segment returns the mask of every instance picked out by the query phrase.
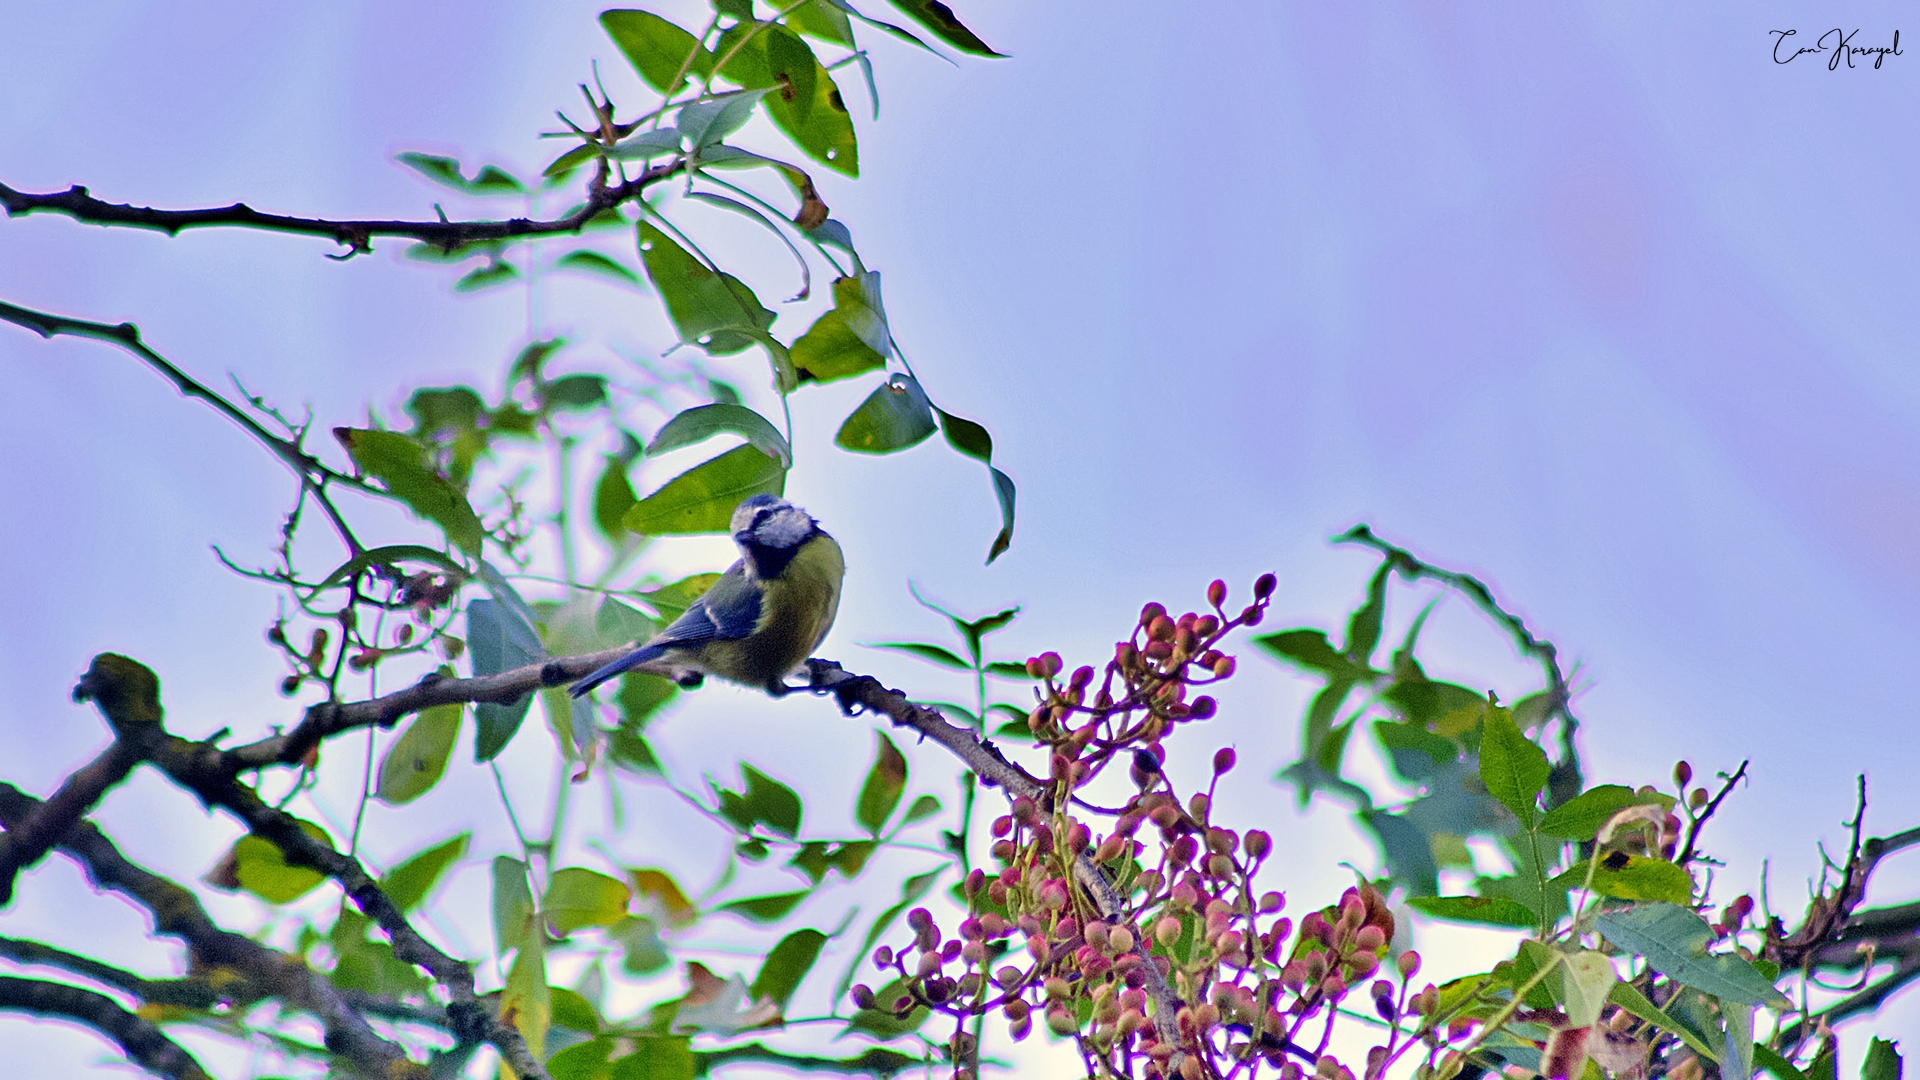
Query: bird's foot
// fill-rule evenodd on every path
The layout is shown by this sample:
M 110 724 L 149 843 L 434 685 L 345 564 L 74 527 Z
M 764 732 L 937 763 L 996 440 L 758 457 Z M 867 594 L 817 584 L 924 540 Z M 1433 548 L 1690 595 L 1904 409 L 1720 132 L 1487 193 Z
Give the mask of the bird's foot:
M 704 673 L 696 671 L 688 671 L 675 676 L 674 680 L 678 686 L 684 690 L 698 689 L 703 685 L 705 677 Z

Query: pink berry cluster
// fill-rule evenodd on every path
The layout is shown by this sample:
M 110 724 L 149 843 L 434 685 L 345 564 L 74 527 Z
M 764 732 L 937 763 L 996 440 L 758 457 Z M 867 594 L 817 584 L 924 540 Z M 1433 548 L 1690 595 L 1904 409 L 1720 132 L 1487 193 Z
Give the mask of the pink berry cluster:
M 1277 850 L 1272 836 L 1258 829 L 1237 830 L 1212 819 L 1215 786 L 1237 763 L 1232 748 L 1215 749 L 1208 788 L 1181 796 L 1164 769 L 1171 736 L 1215 714 L 1215 700 L 1189 691 L 1231 677 L 1235 660 L 1220 648 L 1230 631 L 1259 624 L 1276 583 L 1266 574 L 1254 586 L 1252 603 L 1229 615 L 1226 584 L 1215 580 L 1208 590 L 1209 613 L 1170 614 L 1151 603 L 1101 672 L 1083 666 L 1061 683 L 1061 657 L 1051 652 L 1028 661 L 1042 687 L 1028 725 L 1049 754 L 1049 773 L 1040 795 L 1019 795 L 991 826 L 993 866 L 974 869 L 961 887 L 968 913 L 949 937 L 925 907 L 908 914 L 911 941 L 878 947 L 871 960 L 887 978 L 881 988 L 853 987 L 856 1005 L 906 1018 L 922 1007 L 953 1018 L 955 1075 L 969 1076 L 979 1018 L 998 1015 L 1013 1039 L 1026 1039 L 1036 1024 L 1076 1043 L 1089 1075 L 1193 1080 L 1260 1075 L 1262 1068 L 1296 1080 L 1310 1070 L 1323 1080 L 1355 1080 L 1326 1048 L 1354 987 L 1366 986 L 1393 1036 L 1369 1061 L 1368 1080 L 1431 1033 L 1401 1030 L 1402 1021 L 1432 1014 L 1439 996 L 1432 987 L 1409 994 L 1420 958 L 1410 951 L 1399 957 L 1399 983 L 1379 976 L 1393 936 L 1393 920 L 1377 890 L 1362 886 L 1293 926 L 1281 892 L 1256 888 L 1255 878 Z M 1132 793 L 1117 807 L 1102 807 L 1082 794 L 1110 765 L 1125 760 Z

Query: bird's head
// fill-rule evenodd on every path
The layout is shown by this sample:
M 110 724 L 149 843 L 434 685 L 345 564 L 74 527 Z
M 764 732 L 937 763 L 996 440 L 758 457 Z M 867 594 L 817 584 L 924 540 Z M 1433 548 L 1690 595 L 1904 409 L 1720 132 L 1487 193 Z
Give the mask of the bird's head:
M 753 496 L 742 502 L 731 517 L 732 537 L 761 577 L 775 576 L 799 547 L 817 531 L 817 522 L 803 509 L 779 497 L 763 494 Z

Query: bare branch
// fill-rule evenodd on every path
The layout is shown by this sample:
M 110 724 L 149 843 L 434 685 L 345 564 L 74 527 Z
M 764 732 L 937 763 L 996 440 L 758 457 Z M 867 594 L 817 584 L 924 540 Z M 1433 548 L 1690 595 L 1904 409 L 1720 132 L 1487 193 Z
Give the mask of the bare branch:
M 38 862 L 99 799 L 107 790 L 124 779 L 139 759 L 117 740 L 90 763 L 71 775 L 53 795 L 30 817 L 0 836 L 0 906 L 10 902 L 16 874 Z
M 312 867 L 337 881 L 355 905 L 388 935 L 396 957 L 425 969 L 450 997 L 447 1011 L 451 1032 L 462 1042 L 485 1041 L 492 1044 L 520 1078 L 544 1080 L 547 1075 L 516 1029 L 497 1018 L 478 1000 L 472 968 L 428 943 L 357 861 L 307 834 L 293 816 L 264 802 L 228 770 L 225 754 L 215 748 L 167 734 L 160 721 L 157 679 L 149 669 L 121 655 L 98 655 L 74 692 L 75 700 L 95 700 L 120 737 L 177 784 L 194 792 L 206 806 L 223 808 L 243 822 L 251 832 L 278 846 L 290 863 Z
M 0 302 L 0 321 L 10 322 L 46 337 L 71 336 L 107 342 L 132 353 L 173 384 L 182 396 L 201 399 L 260 443 L 291 470 L 324 510 L 348 549 L 356 554 L 363 550 L 325 489 L 329 484 L 337 483 L 381 496 L 386 494 L 361 479 L 330 469 L 295 442 L 273 434 L 235 404 L 191 376 L 143 343 L 138 328 L 130 323 L 114 325 L 60 316 Z
M 1697 852 L 1697 840 L 1706 823 L 1711 819 L 1740 780 L 1744 778 L 1750 761 L 1744 760 L 1734 773 L 1726 777 L 1719 791 L 1693 820 L 1689 828 L 1684 846 L 1674 863 L 1684 866 L 1694 858 Z M 1857 845 L 1858 837 L 1856 832 L 1855 840 Z
M 518 218 L 501 221 L 340 220 L 262 213 L 241 202 L 213 208 L 169 210 L 110 203 L 94 198 L 83 185 L 44 194 L 25 193 L 0 183 L 0 203 L 12 217 L 47 212 L 66 215 L 82 223 L 158 230 L 172 236 L 190 228 L 235 227 L 327 238 L 356 252 L 370 250 L 371 238 L 385 236 L 416 239 L 449 250 L 475 243 L 577 233 L 597 215 L 639 196 L 648 187 L 685 169 L 684 158 L 665 164 L 649 168 L 633 179 L 610 187 L 596 180 L 584 205 L 564 217 L 542 221 Z
M 408 1059 L 403 1049 L 379 1036 L 342 992 L 299 959 L 217 926 L 191 890 L 128 861 L 113 843 L 91 823 L 83 820 L 71 827 L 59 842 L 59 849 L 82 865 L 95 888 L 117 892 L 145 908 L 153 917 L 155 932 L 178 938 L 187 945 L 194 963 L 209 969 L 229 968 L 239 972 L 254 986 L 322 1020 L 327 1047 L 371 1075 L 399 1077 L 424 1074 L 422 1067 Z M 30 818 L 42 804 L 11 785 L 0 782 L 0 825 L 11 827 Z
M 128 1011 L 102 993 L 59 983 L 0 975 L 0 1008 L 73 1020 L 92 1028 L 117 1043 L 131 1060 L 152 1073 L 178 1080 L 211 1080 L 209 1075 L 188 1052 L 162 1033 L 154 1024 Z
M 206 983 L 195 979 L 148 979 L 133 972 L 103 963 L 94 959 L 31 940 L 0 936 L 0 957 L 17 964 L 56 968 L 126 993 L 145 1003 L 167 1004 L 199 1009 L 212 1008 L 226 998 Z

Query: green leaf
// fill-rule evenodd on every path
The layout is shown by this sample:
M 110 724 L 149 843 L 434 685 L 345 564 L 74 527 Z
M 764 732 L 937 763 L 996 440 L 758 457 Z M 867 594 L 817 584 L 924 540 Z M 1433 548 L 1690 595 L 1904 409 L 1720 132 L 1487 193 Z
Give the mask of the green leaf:
M 430 468 L 425 449 L 410 437 L 396 432 L 340 427 L 333 430 L 360 472 L 379 480 L 388 492 L 420 517 L 438 524 L 456 546 L 476 557 L 480 554 L 483 532 L 482 525 L 460 489 Z
M 1413 896 L 1406 902 L 1416 910 L 1433 917 L 1453 921 L 1522 928 L 1536 927 L 1538 920 L 1534 913 L 1521 904 L 1505 898 L 1468 896 Z
M 989 466 L 990 479 L 993 485 L 996 498 L 1002 517 L 1002 526 L 991 543 L 986 562 L 990 564 L 1010 548 L 1015 518 L 1016 489 L 1011 477 L 996 467 Z
M 790 356 L 801 380 L 828 382 L 857 375 L 885 366 L 885 356 L 869 347 L 849 324 L 845 315 L 836 308 L 822 313 L 811 326 L 791 347 Z
M 1006 679 L 1033 682 L 1036 678 L 1027 672 L 1023 664 L 1006 661 L 991 661 L 984 666 L 986 674 Z
M 643 535 L 652 536 L 726 532 L 738 503 L 755 494 L 782 494 L 787 471 L 777 460 L 749 444 L 728 451 L 677 476 L 629 509 L 622 519 L 626 528 Z
M 475 677 L 496 674 L 537 662 L 545 656 L 537 634 L 526 618 L 507 604 L 491 599 L 476 599 L 469 603 L 467 612 L 468 648 Z M 516 733 L 531 706 L 532 695 L 525 695 L 512 704 L 482 703 L 476 705 L 476 762 L 490 761 L 501 752 Z
M 468 272 L 456 281 L 453 287 L 456 292 L 467 293 L 482 291 L 513 282 L 520 277 L 519 270 L 511 263 L 501 258 Z
M 642 672 L 629 672 L 622 675 L 614 700 L 621 711 L 622 730 L 636 734 L 643 732 L 653 715 L 680 694 L 680 687 L 669 678 Z
M 1780 1080 L 1809 1080 L 1808 1076 L 1777 1052 L 1762 1044 L 1755 1043 L 1753 1052 L 1756 1065 L 1772 1073 Z M 1897 1072 L 1893 1080 L 1898 1080 Z
M 1480 747 L 1480 775 L 1490 795 L 1512 810 L 1531 829 L 1536 818 L 1538 794 L 1544 787 L 1552 769 L 1545 752 L 1522 734 L 1504 708 L 1489 707 L 1486 713 Z
M 1584 843 L 1593 840 L 1599 829 L 1620 810 L 1637 802 L 1634 789 L 1619 785 L 1601 785 L 1590 789 L 1546 813 L 1539 822 L 1538 831 L 1546 835 Z
M 389 747 L 381 763 L 375 797 L 389 805 L 403 805 L 430 790 L 442 776 L 460 729 L 464 708 L 460 703 L 450 703 L 429 708 L 416 715 L 400 736 Z
M 654 225 L 643 221 L 637 227 L 639 249 L 648 277 L 660 295 L 683 342 L 700 344 L 711 355 L 728 355 L 742 351 L 759 342 L 757 335 L 773 324 L 776 315 L 762 306 L 750 288 L 730 274 L 720 273 L 704 264 Z
M 525 192 L 524 186 L 509 174 L 494 166 L 485 166 L 471 179 L 465 178 L 458 160 L 414 152 L 397 154 L 396 160 L 435 182 L 469 195 L 487 195 Z
M 906 374 L 894 374 L 877 386 L 855 411 L 846 418 L 835 437 L 835 444 L 849 451 L 878 454 L 890 453 L 916 445 L 931 436 L 936 429 L 931 404 L 915 379 Z
M 684 76 L 676 83 L 675 76 L 685 64 L 687 74 L 703 79 L 711 73 L 714 57 L 687 31 L 654 13 L 638 10 L 611 10 L 602 13 L 600 21 L 609 36 L 645 81 L 656 90 L 669 95 L 678 93 L 687 83 Z
M 1432 838 L 1418 825 L 1402 816 L 1377 811 L 1358 815 L 1380 840 L 1385 860 L 1394 881 L 1415 896 L 1431 896 L 1438 891 L 1437 868 Z
M 616 1060 L 611 1080 L 692 1080 L 701 1073 L 688 1037 L 663 1037 L 656 1036 L 633 1039 L 634 1051 Z
M 801 799 L 792 789 L 749 765 L 743 764 L 744 789 L 739 793 L 713 786 L 719 801 L 719 812 L 744 833 L 750 832 L 756 824 L 764 824 L 778 834 L 789 837 L 797 836 L 801 822 L 803 809 Z
M 620 945 L 622 952 L 621 969 L 631 975 L 646 975 L 663 970 L 671 963 L 671 956 L 659 932 L 659 925 L 653 918 L 638 917 L 614 926 L 609 937 Z
M 555 182 L 563 179 L 580 166 L 593 159 L 598 155 L 600 148 L 597 144 L 589 142 L 575 147 L 559 156 L 542 171 L 543 178 Z
M 617 544 L 627 541 L 627 530 L 623 522 L 624 516 L 638 501 L 627 475 L 627 469 L 633 460 L 622 454 L 608 454 L 605 459 L 604 469 L 596 484 L 593 508 L 593 517 L 596 526 L 605 537 Z
M 931 795 L 921 795 L 910 806 L 903 818 L 903 824 L 913 824 L 930 818 L 938 814 L 942 808 L 940 800 L 936 797 Z
M 850 21 L 846 13 L 836 8 L 825 0 L 815 0 L 789 11 L 785 20 L 788 26 L 798 32 L 850 48 L 855 47 Z
M 626 917 L 631 893 L 624 883 L 605 874 L 579 867 L 566 867 L 554 872 L 542 903 L 543 913 L 556 932 L 563 936 L 583 927 L 611 927 Z
M 1001 58 L 1006 55 L 995 51 L 959 21 L 950 7 L 939 0 L 890 0 L 894 6 L 948 44 L 964 52 L 985 57 Z
M 717 143 L 744 125 L 767 92 L 765 88 L 745 90 L 687 104 L 681 108 L 676 118 L 676 126 L 680 135 L 696 151 L 705 146 Z
M 528 933 L 520 944 L 519 951 L 507 976 L 500 1000 L 501 1016 L 512 1016 L 515 1026 L 537 1059 L 544 1059 L 546 1036 L 551 1023 L 552 1005 L 545 967 L 545 939 L 541 933 Z
M 546 384 L 540 390 L 542 407 L 551 410 L 583 410 L 607 403 L 606 377 L 595 374 L 574 374 L 562 377 Z
M 465 855 L 471 836 L 470 832 L 461 834 L 419 853 L 400 864 L 381 879 L 381 888 L 401 912 L 407 912 L 418 906 L 426 898 L 445 871 Z
M 801 929 L 787 935 L 769 952 L 749 988 L 750 996 L 756 1000 L 771 999 L 784 1009 L 815 963 L 828 937 L 816 929 Z
M 506 856 L 496 856 L 491 864 L 492 882 L 492 911 L 497 953 L 504 955 L 509 949 L 517 948 L 528 938 L 532 925 L 534 909 L 525 862 Z
M 679 617 L 723 575 L 714 571 L 693 575 L 678 581 L 638 595 L 655 611 L 662 623 L 669 623 Z
M 1743 1004 L 1763 1004 L 1784 1009 L 1791 1004 L 1751 963 L 1733 955 L 1708 953 L 1714 934 L 1704 919 L 1688 909 L 1672 903 L 1653 902 L 1601 913 L 1596 920 L 1596 929 L 1615 945 L 1645 957 L 1651 967 L 1675 981 L 1728 1002 Z
M 1378 569 L 1369 583 L 1366 601 L 1353 614 L 1349 622 L 1345 654 L 1353 662 L 1363 667 L 1367 665 L 1380 637 L 1384 613 L 1385 589 L 1393 564 L 1385 561 Z
M 1345 679 L 1357 678 L 1365 673 L 1364 667 L 1355 664 L 1331 644 L 1325 632 L 1317 629 L 1301 628 L 1261 636 L 1254 639 L 1256 644 L 1281 659 L 1305 669 Z
M 263 837 L 250 834 L 238 838 L 231 851 L 235 864 L 235 875 L 241 888 L 271 903 L 284 904 L 302 897 L 326 880 L 326 874 L 304 865 L 290 864 L 281 848 Z M 334 846 L 326 831 L 316 824 L 302 820 L 296 822 L 302 831 L 330 849 Z
M 1895 1042 L 1875 1037 L 1870 1040 L 1862 1070 L 1862 1080 L 1902 1080 L 1903 1062 Z
M 882 732 L 876 731 L 876 756 L 857 798 L 855 809 L 856 822 L 876 838 L 902 798 L 908 774 L 907 761 L 890 739 Z
M 714 46 L 718 56 L 732 55 L 721 72 L 724 77 L 746 87 L 772 91 L 764 98 L 769 116 L 806 154 L 846 176 L 859 177 L 857 137 L 843 97 L 831 74 L 815 59 L 810 47 L 799 37 L 780 25 L 755 24 L 750 18 L 728 29 Z
M 784 436 L 771 422 L 754 410 L 737 404 L 715 403 L 689 408 L 676 415 L 663 426 L 646 447 L 646 454 L 657 455 L 695 444 L 719 434 L 737 434 L 778 461 L 782 468 L 791 468 L 792 451 Z
M 672 156 L 682 151 L 683 136 L 680 130 L 671 124 L 662 127 L 640 130 L 617 142 L 607 155 L 617 160 L 650 160 L 654 158 Z
M 1373 729 L 1377 740 L 1388 752 L 1390 761 L 1396 773 L 1412 782 L 1421 782 L 1434 775 L 1438 767 L 1457 761 L 1461 748 L 1451 740 L 1434 734 L 1417 724 L 1387 720 L 1374 721 Z
M 958 670 L 971 670 L 971 666 L 964 660 L 950 651 L 940 646 L 928 643 L 908 642 L 882 642 L 867 647 L 906 653 L 940 666 Z M 1025 677 L 1024 667 L 1021 675 Z
M 1594 868 L 1592 886 L 1594 892 L 1607 897 L 1630 900 L 1664 901 L 1677 904 L 1687 904 L 1692 900 L 1694 881 L 1686 869 L 1664 859 L 1614 852 L 1602 857 L 1601 865 Z M 1590 860 L 1582 860 L 1554 878 L 1550 884 L 1561 889 L 1575 889 L 1585 885 Z
M 1609 1001 L 1630 1014 L 1662 1030 L 1677 1036 L 1690 1048 L 1706 1060 L 1717 1064 L 1720 1060 L 1719 1052 L 1711 1048 L 1685 1025 L 1680 1023 L 1656 1006 L 1629 982 L 1617 982 L 1609 991 Z
M 772 923 L 783 919 L 811 894 L 808 890 L 781 894 L 774 894 L 742 899 L 725 904 L 715 910 L 719 912 L 737 914 L 755 922 Z
M 610 760 L 617 765 L 644 776 L 663 776 L 664 771 L 649 744 L 642 735 L 624 726 L 609 733 L 608 738 Z
M 379 547 L 365 551 L 349 559 L 334 570 L 319 584 L 318 589 L 324 590 L 344 582 L 354 575 L 376 567 L 400 571 L 400 563 L 407 561 L 424 562 L 440 567 L 462 578 L 468 574 L 466 568 L 440 551 L 416 545 L 403 544 Z M 407 576 L 403 571 L 397 576 Z
M 1444 735 L 1452 735 L 1461 733 L 1441 723 L 1448 717 L 1458 712 L 1469 711 L 1476 725 L 1487 704 L 1486 696 L 1456 684 L 1429 680 L 1399 678 L 1380 695 L 1407 720 L 1421 725 Z
M 1560 984 L 1560 1000 L 1565 1006 L 1571 1027 L 1587 1027 L 1597 1023 L 1608 1000 L 1608 994 L 1619 977 L 1609 958 L 1597 952 L 1582 950 L 1564 956 L 1556 973 Z
M 554 986 L 551 991 L 553 1025 L 588 1035 L 597 1034 L 603 1025 L 595 1007 L 581 992 Z

